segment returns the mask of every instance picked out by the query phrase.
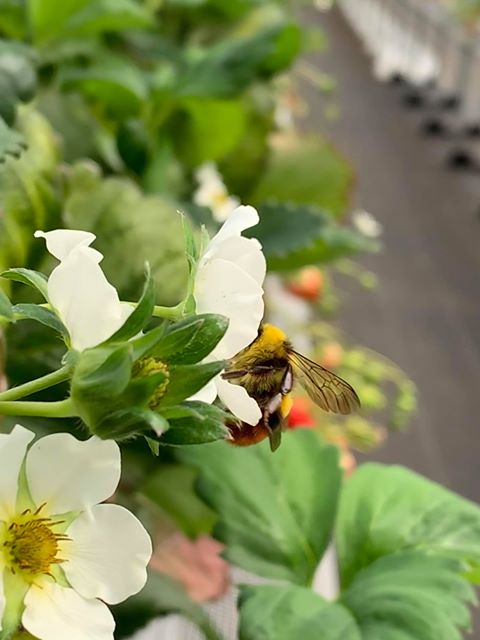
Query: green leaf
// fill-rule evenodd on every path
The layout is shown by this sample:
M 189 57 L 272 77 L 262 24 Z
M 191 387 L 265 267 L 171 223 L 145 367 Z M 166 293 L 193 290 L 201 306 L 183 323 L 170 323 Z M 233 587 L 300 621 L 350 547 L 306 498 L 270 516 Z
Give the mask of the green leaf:
M 196 316 L 191 316 L 182 321 L 170 325 L 163 334 L 150 354 L 165 362 L 173 362 L 177 364 L 195 364 L 207 356 L 214 348 L 226 332 L 228 325 L 228 319 L 223 316 L 212 314 L 203 314 Z
M 151 22 L 151 18 L 144 8 L 132 0 L 96 0 L 91 2 L 69 17 L 64 26 L 64 32 L 88 35 L 104 32 L 110 32 L 119 30 L 140 28 L 149 26 Z
M 106 109 L 115 117 L 122 118 L 137 114 L 147 97 L 147 85 L 141 70 L 120 58 L 111 57 L 105 60 L 98 60 L 94 66 L 79 68 L 64 69 L 61 74 L 60 81 L 62 87 L 66 89 L 74 89 L 79 90 L 87 96 L 102 105 L 102 109 Z
M 196 495 L 194 491 L 194 483 L 198 474 L 193 468 L 182 465 L 164 464 L 147 477 L 147 481 L 142 487 L 141 492 L 167 514 L 186 535 L 195 537 L 203 533 L 210 533 L 216 516 Z
M 141 297 L 134 310 L 124 323 L 106 342 L 106 344 L 116 342 L 124 341 L 128 340 L 139 333 L 151 319 L 155 303 L 155 293 L 154 284 L 149 265 L 147 264 L 146 280 Z
M 36 55 L 33 49 L 29 48 L 24 43 L 0 39 L 0 75 L 6 76 L 11 80 L 16 100 L 25 102 L 31 100 L 35 93 L 37 81 L 36 75 L 35 64 Z M 2 100 L 6 99 L 2 94 Z
M 0 199 L 2 203 L 2 215 L 0 219 L 0 272 L 12 266 L 26 265 L 36 269 L 40 256 L 44 257 L 39 240 L 35 240 L 33 235 L 35 230 L 57 228 L 61 226 L 60 220 L 61 216 L 60 187 L 58 176 L 58 137 L 45 119 L 39 114 L 29 108 L 24 108 L 17 114 L 17 128 L 26 141 L 28 148 L 19 158 L 10 158 L 8 162 L 0 164 Z M 24 301 L 21 289 L 18 296 L 11 297 L 14 302 Z
M 220 159 L 233 150 L 240 141 L 245 130 L 246 122 L 246 113 L 244 104 L 242 100 L 225 100 L 201 97 L 182 99 L 182 109 L 177 114 L 173 122 L 168 124 L 169 130 L 175 131 L 173 142 L 182 161 L 191 167 L 195 167 L 206 161 L 212 161 Z
M 202 607 L 191 600 L 180 584 L 168 576 L 149 571 L 147 584 L 142 591 L 121 604 L 113 607 L 113 611 L 116 621 L 116 635 L 119 639 L 131 636 L 133 632 L 145 626 L 148 621 L 163 614 L 175 612 L 185 617 L 194 623 L 205 635 L 206 640 L 222 640 L 213 627 L 206 613 Z
M 10 156 L 18 158 L 26 148 L 26 143 L 22 135 L 15 130 L 8 127 L 2 118 L 0 118 L 0 163 L 5 162 L 8 156 Z
M 376 560 L 368 567 L 359 572 L 346 592 L 341 595 L 340 602 L 347 607 L 356 619 L 361 632 L 361 637 L 368 640 L 461 640 L 460 628 L 470 628 L 470 616 L 466 604 L 476 601 L 473 589 L 461 576 L 461 564 L 454 560 L 426 554 L 424 550 L 414 550 L 395 553 Z
M 48 301 L 47 278 L 44 274 L 33 270 L 22 268 L 12 268 L 0 274 L 0 277 L 22 283 L 30 286 L 40 292 L 44 299 Z
M 0 320 L 5 320 L 11 322 L 15 320 L 14 315 L 13 308 L 11 303 L 7 295 L 0 289 Z
M 356 231 L 341 226 L 330 216 L 315 207 L 270 201 L 259 206 L 260 223 L 254 228 L 247 231 L 244 235 L 258 238 L 262 245 L 270 270 L 292 270 L 308 264 L 327 263 L 344 256 L 374 248 L 374 244 Z
M 165 394 L 160 402 L 160 407 L 177 405 L 184 400 L 192 396 L 201 389 L 216 375 L 226 366 L 224 361 L 215 362 L 191 365 L 174 365 L 170 367 L 170 374 L 169 383 Z
M 480 560 L 480 509 L 477 505 L 406 469 L 399 467 L 387 467 L 376 464 L 369 464 L 361 467 L 347 482 L 341 498 L 336 536 L 342 583 L 347 588 L 359 571 L 383 556 L 404 550 L 423 549 L 428 553 L 454 559 L 465 563 L 478 564 Z
M 286 433 L 281 447 L 273 456 L 266 444 L 245 448 L 236 448 L 226 443 L 216 444 L 206 447 L 195 447 L 180 451 L 180 459 L 200 469 L 198 489 L 202 498 L 220 516 L 215 530 L 215 536 L 226 544 L 225 555 L 232 563 L 260 575 L 306 585 L 310 583 L 317 565 L 327 546 L 335 513 L 340 481 L 337 449 L 323 445 L 315 433 L 305 430 Z
M 13 310 L 18 319 L 29 319 L 34 320 L 51 328 L 58 333 L 65 337 L 68 337 L 68 331 L 57 315 L 47 308 L 35 304 L 25 303 L 21 303 L 14 306 Z
M 92 0 L 65 0 L 60 4 L 55 0 L 27 0 L 27 4 L 32 31 L 35 41 L 48 40 L 60 32 L 68 18 L 76 12 L 89 4 Z
M 340 605 L 328 602 L 308 588 L 291 585 L 282 586 L 249 586 L 241 586 L 240 605 L 240 619 L 239 640 L 291 640 L 295 638 L 303 640 L 363 640 L 356 623 L 349 611 Z
M 96 234 L 96 248 L 105 255 L 102 267 L 108 279 L 117 289 L 122 299 L 137 299 L 144 282 L 145 260 L 150 263 L 157 293 L 157 303 L 171 305 L 179 302 L 187 280 L 187 267 L 180 216 L 174 203 L 160 196 L 144 196 L 133 182 L 126 178 L 113 177 L 102 179 L 98 172 L 88 171 L 84 163 L 78 163 L 70 175 L 69 192 L 65 205 L 66 223 L 70 228 L 88 230 Z
M 315 135 L 301 136 L 294 134 L 284 135 L 281 142 L 273 147 L 268 164 L 250 198 L 251 204 L 258 205 L 271 199 L 298 204 L 314 205 L 337 217 L 345 213 L 348 208 L 353 180 L 352 168 L 338 151 L 323 139 Z

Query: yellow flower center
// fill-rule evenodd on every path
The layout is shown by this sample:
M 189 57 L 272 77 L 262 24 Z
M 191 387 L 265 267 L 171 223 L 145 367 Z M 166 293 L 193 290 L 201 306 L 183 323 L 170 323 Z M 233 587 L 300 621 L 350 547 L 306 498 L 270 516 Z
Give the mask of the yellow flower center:
M 69 540 L 68 536 L 56 533 L 52 530 L 62 522 L 39 516 L 44 505 L 40 506 L 34 513 L 29 508 L 9 523 L 7 530 L 5 540 L 3 544 L 7 563 L 13 573 L 22 572 L 29 578 L 39 574 L 49 574 L 53 565 L 65 562 L 57 556 L 59 550 L 59 542 L 63 540 Z
M 213 194 L 213 201 L 214 205 L 219 206 L 220 206 L 226 203 L 228 199 L 228 192 L 222 190 L 220 191 L 221 190 L 217 191 Z
M 136 362 L 133 368 L 133 375 L 140 378 L 162 373 L 164 374 L 165 378 L 156 388 L 151 397 L 149 403 L 149 407 L 153 409 L 157 407 L 165 393 L 169 383 L 169 371 L 166 364 L 152 357 L 146 357 Z

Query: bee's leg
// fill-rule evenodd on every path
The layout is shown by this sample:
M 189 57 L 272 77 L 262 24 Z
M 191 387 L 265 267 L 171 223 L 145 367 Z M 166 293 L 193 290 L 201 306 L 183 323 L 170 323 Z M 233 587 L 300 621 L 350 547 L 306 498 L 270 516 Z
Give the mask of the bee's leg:
M 286 395 L 291 392 L 291 391 L 293 387 L 293 374 L 291 366 L 288 366 L 287 370 L 283 379 L 281 389 L 281 393 L 282 395 Z
M 225 371 L 221 374 L 221 378 L 227 380 L 233 379 L 240 378 L 248 374 L 250 370 L 246 369 L 236 369 L 238 370 Z

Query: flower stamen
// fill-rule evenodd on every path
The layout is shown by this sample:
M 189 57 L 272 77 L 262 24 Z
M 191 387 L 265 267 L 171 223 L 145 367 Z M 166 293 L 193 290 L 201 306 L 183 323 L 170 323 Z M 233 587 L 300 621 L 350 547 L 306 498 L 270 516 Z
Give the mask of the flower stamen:
M 6 554 L 6 559 L 12 573 L 23 572 L 30 579 L 39 574 L 51 575 L 51 566 L 63 563 L 65 560 L 57 556 L 59 549 L 59 542 L 71 540 L 67 535 L 53 532 L 53 528 L 60 523 L 47 517 L 38 517 L 45 504 L 41 504 L 33 513 L 28 508 L 8 525 L 6 538 L 3 544 Z

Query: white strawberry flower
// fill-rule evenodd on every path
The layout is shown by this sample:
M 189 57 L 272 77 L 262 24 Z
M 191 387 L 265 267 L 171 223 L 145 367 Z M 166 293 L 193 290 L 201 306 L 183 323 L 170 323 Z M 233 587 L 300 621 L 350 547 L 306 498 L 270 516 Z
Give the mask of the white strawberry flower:
M 47 250 L 61 262 L 50 274 L 47 285 L 49 301 L 69 332 L 72 349 L 79 351 L 95 346 L 107 339 L 119 329 L 133 310 L 130 305 L 121 303 L 115 287 L 108 282 L 100 266 L 103 255 L 89 245 L 97 238 L 93 233 L 77 230 L 58 229 L 49 232 L 35 231 L 35 237 L 43 237 L 46 241 Z
M 153 552 L 150 537 L 138 519 L 124 507 L 113 504 L 98 504 L 113 495 L 120 478 L 120 449 L 114 441 L 103 441 L 95 436 L 83 442 L 66 433 L 51 434 L 38 440 L 28 449 L 35 434 L 17 424 L 10 434 L 0 434 L 0 637 L 8 637 L 21 625 L 31 634 L 41 640 L 114 640 L 114 619 L 106 604 L 115 604 L 138 592 L 147 580 L 146 566 Z
M 197 313 L 214 313 L 226 316 L 229 320 L 229 326 L 224 336 L 209 356 L 208 360 L 217 360 L 230 359 L 255 339 L 264 313 L 263 287 L 266 271 L 266 262 L 259 240 L 246 238 L 241 235 L 244 230 L 258 224 L 259 218 L 257 211 L 251 206 L 238 206 L 218 232 L 210 241 L 198 263 L 195 281 L 194 292 Z M 194 397 L 210 403 L 217 397 L 239 418 L 249 424 L 256 425 L 262 415 L 256 401 L 248 395 L 244 388 L 230 383 L 218 376 Z
M 193 200 L 196 205 L 209 207 L 215 220 L 220 223 L 224 222 L 240 204 L 239 198 L 230 195 L 224 183 L 221 175 L 213 163 L 206 163 L 198 168 L 195 173 L 195 178 L 199 186 L 193 194 Z

